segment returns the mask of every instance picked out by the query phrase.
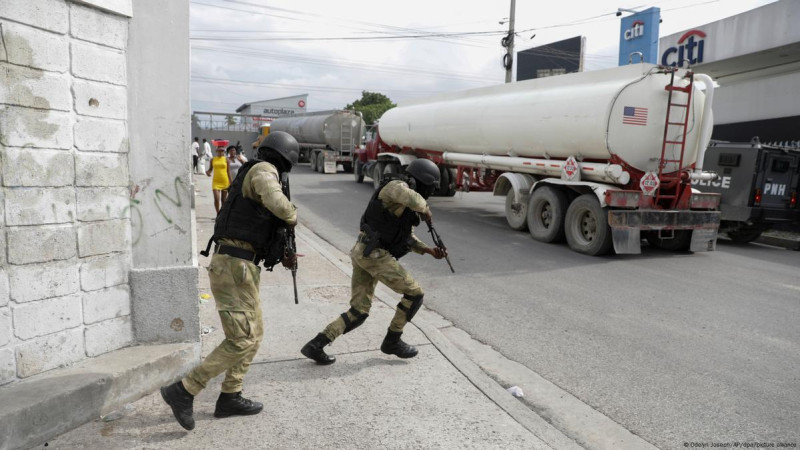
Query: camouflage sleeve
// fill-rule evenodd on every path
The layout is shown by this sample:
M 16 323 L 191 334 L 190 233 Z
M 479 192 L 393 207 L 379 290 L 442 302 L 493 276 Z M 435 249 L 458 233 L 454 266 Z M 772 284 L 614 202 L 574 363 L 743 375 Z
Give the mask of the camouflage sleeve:
M 247 175 L 243 192 L 244 196 L 255 200 L 259 202 L 277 217 L 289 224 L 296 224 L 297 220 L 296 208 L 283 193 L 281 187 L 279 180 L 279 174 L 276 168 L 268 163 L 258 163 L 251 168 Z
M 408 184 L 402 181 L 397 180 L 389 183 L 380 193 L 379 198 L 386 204 L 395 204 L 407 207 L 416 212 L 425 213 L 428 209 L 427 201 L 418 193 L 410 188 Z
M 426 244 L 415 236 L 412 230 L 410 238 L 411 242 L 410 246 L 411 250 L 418 254 L 424 254 L 425 249 L 429 248 L 427 244 Z

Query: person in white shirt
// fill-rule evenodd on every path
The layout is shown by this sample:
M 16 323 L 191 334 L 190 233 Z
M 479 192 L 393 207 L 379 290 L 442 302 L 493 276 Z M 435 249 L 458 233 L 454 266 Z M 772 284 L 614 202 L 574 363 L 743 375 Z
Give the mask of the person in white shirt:
M 194 173 L 198 173 L 197 168 L 198 170 L 198 160 L 201 154 L 200 149 L 199 138 L 195 136 L 194 141 L 191 145 L 192 167 Z

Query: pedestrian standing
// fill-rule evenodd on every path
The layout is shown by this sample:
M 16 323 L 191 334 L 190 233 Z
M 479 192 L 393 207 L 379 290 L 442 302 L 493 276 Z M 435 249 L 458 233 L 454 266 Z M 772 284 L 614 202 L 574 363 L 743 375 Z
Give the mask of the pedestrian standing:
M 201 152 L 200 151 L 200 146 L 198 137 L 195 137 L 191 147 L 192 164 L 193 172 L 197 174 L 198 165 L 198 161 L 200 157 Z
M 259 293 L 260 269 L 257 265 L 269 251 L 281 227 L 294 227 L 297 221 L 296 208 L 282 192 L 281 175 L 287 174 L 296 163 L 299 146 L 294 138 L 287 133 L 277 132 L 264 142 L 258 150 L 258 158 L 245 164 L 240 170 L 241 175 L 232 186 L 229 199 L 224 205 L 215 222 L 213 241 L 217 244 L 208 269 L 209 281 L 226 339 L 180 381 L 161 388 L 162 398 L 171 408 L 179 424 L 188 430 L 194 429 L 193 401 L 211 379 L 224 372 L 225 376 L 215 408 L 214 416 L 219 418 L 235 415 L 253 415 L 262 411 L 263 405 L 242 396 L 243 380 L 261 343 L 263 335 L 263 320 Z M 284 256 L 282 263 L 291 268 L 293 261 Z
M 436 165 L 428 159 L 418 159 L 411 162 L 406 169 L 408 180 L 384 180 L 372 197 L 361 219 L 361 232 L 350 254 L 352 266 L 350 309 L 334 320 L 321 332 L 300 350 L 303 355 L 323 365 L 335 363 L 335 357 L 325 353 L 324 348 L 338 337 L 360 326 L 368 318 L 376 285 L 379 281 L 403 296 L 399 303 L 381 346 L 381 352 L 403 358 L 410 358 L 417 355 L 417 349 L 401 340 L 404 327 L 415 315 L 423 303 L 423 290 L 399 262 L 399 258 L 411 251 L 421 254 L 429 254 L 439 260 L 447 255 L 446 250 L 436 247 L 430 248 L 413 235 L 413 227 L 420 223 L 420 215 L 430 222 L 432 214 L 426 200 L 438 186 L 440 174 Z
M 198 162 L 199 169 L 201 173 L 206 173 L 206 162 L 210 161 L 213 156 L 210 145 L 204 137 L 203 144 L 202 148 L 201 155 Z
M 216 147 L 216 151 L 217 155 L 211 159 L 209 168 L 206 172 L 207 176 L 213 176 L 212 183 L 212 192 L 214 199 L 215 210 L 219 213 L 221 206 L 226 200 L 231 180 L 230 170 L 225 153 L 226 147 L 230 141 L 224 140 L 215 140 L 213 142 Z
M 237 176 L 238 172 L 244 163 L 248 161 L 246 157 L 239 153 L 237 146 L 232 145 L 227 147 L 228 157 L 228 166 L 230 170 L 231 178 L 231 183 Z

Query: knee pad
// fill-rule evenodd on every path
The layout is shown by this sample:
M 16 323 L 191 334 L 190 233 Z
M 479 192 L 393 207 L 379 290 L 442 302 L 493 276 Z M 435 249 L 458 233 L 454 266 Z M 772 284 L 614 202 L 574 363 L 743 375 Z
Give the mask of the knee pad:
M 347 312 L 340 314 L 345 324 L 345 329 L 343 335 L 363 324 L 366 319 L 368 318 L 369 314 L 363 314 L 351 307 Z M 348 313 L 356 317 L 354 320 L 350 320 Z
M 416 314 L 422 305 L 423 301 L 424 294 L 414 296 L 410 295 L 404 295 L 404 298 L 408 300 L 412 303 L 410 307 L 405 307 L 402 303 L 398 303 L 397 307 L 402 310 L 406 312 L 406 319 L 410 322 Z

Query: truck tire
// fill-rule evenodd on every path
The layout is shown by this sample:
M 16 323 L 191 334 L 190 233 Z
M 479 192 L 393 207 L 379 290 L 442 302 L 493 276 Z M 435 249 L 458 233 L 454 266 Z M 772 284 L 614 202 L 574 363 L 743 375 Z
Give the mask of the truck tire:
M 322 173 L 324 173 L 324 154 L 323 152 L 319 152 L 316 156 L 317 162 L 316 167 L 317 165 L 317 172 Z
M 514 191 L 512 187 L 507 193 L 505 203 L 505 214 L 507 222 L 512 229 L 519 231 L 524 231 L 528 229 L 527 214 L 528 207 L 527 202 L 514 204 Z
M 312 151 L 309 155 L 309 157 L 310 167 L 312 171 L 317 172 L 317 164 L 316 153 Z
M 645 237 L 649 244 L 654 247 L 669 251 L 688 251 L 691 244 L 692 230 L 674 230 L 672 238 L 663 238 L 659 237 L 659 231 L 655 230 L 646 232 Z
M 363 167 L 362 164 L 358 158 L 354 156 L 352 162 L 352 167 L 354 178 L 356 183 L 362 183 L 364 179 Z
M 378 189 L 381 183 L 383 174 L 384 167 L 383 163 L 375 163 L 372 176 L 373 180 L 374 189 Z
M 728 236 L 733 242 L 744 243 L 748 243 L 753 241 L 757 239 L 762 234 L 763 230 L 757 227 L 748 227 L 744 226 L 734 230 L 730 230 L 726 232 Z
M 614 247 L 611 235 L 611 229 L 608 223 L 608 213 L 606 208 L 602 208 L 594 194 L 584 194 L 575 199 L 568 207 L 565 218 L 565 234 L 568 245 L 574 251 L 592 256 L 598 256 L 606 254 Z
M 449 197 L 455 196 L 457 191 L 456 180 L 456 169 L 452 168 L 447 168 L 446 171 L 448 174 L 449 181 L 448 186 L 448 190 L 445 195 Z
M 353 172 L 354 168 L 354 167 L 353 163 L 349 162 L 343 162 L 342 164 L 343 170 L 345 173 L 349 173 Z
M 565 217 L 569 204 L 567 196 L 565 192 L 556 188 L 548 186 L 544 186 L 534 191 L 531 195 L 526 209 L 528 229 L 532 237 L 537 241 L 549 243 L 563 241 L 565 236 Z

